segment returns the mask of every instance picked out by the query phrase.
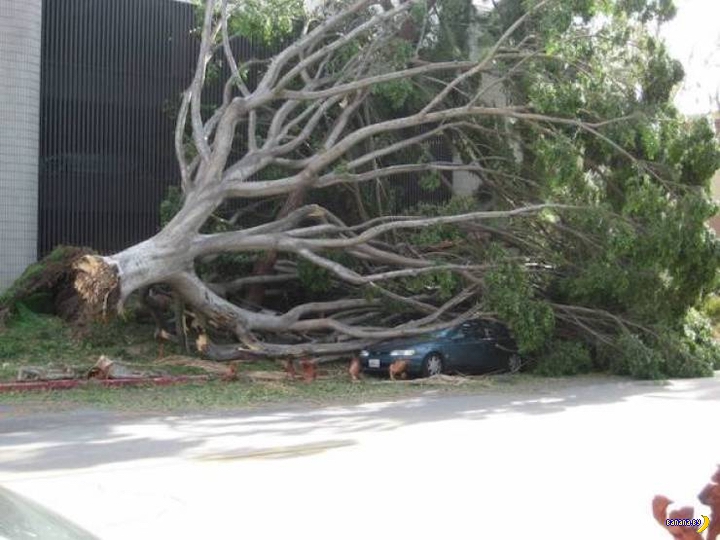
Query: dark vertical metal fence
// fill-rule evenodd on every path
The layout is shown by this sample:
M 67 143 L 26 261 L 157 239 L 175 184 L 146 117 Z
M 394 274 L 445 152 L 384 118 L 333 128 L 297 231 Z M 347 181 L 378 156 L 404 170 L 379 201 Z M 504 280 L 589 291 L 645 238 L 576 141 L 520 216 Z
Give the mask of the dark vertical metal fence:
M 197 57 L 198 40 L 190 34 L 195 24 L 193 6 L 172 0 L 43 0 L 42 84 L 41 91 L 39 229 L 38 252 L 41 257 L 60 244 L 85 245 L 102 252 L 114 252 L 149 237 L 158 230 L 160 205 L 168 186 L 177 184 L 179 174 L 174 151 L 174 122 L 180 94 L 189 84 Z M 430 192 L 420 189 L 415 175 L 401 175 L 390 182 L 403 206 L 411 206 L 420 201 L 437 202 L 448 199 L 449 191 L 445 186 Z M 241 58 L 268 57 L 273 51 L 241 38 L 233 41 L 233 48 Z M 204 103 L 221 102 L 223 74 L 204 91 Z M 350 193 L 344 201 L 318 195 L 325 204 L 341 213 L 354 204 Z M 446 150 L 440 143 L 434 151 L 449 160 Z M 257 201 L 238 201 L 240 207 Z M 251 69 L 251 86 L 256 75 Z M 265 206 L 276 204 L 269 200 Z
M 90 246 L 104 252 L 118 250 L 153 234 L 157 230 L 159 206 L 167 186 L 177 182 L 178 173 L 173 144 L 174 114 L 180 93 L 189 82 L 197 55 L 197 42 L 190 34 L 194 20 L 193 8 L 188 4 L 167 0 L 43 0 L 43 25 L 40 154 L 39 251 L 41 256 L 60 243 Z

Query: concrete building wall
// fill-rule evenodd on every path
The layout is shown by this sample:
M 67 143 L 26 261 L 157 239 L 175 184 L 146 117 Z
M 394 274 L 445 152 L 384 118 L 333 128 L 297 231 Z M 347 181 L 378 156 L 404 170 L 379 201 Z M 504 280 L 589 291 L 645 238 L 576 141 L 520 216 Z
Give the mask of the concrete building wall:
M 37 229 L 38 154 L 42 0 L 0 0 L 0 292 L 8 287 L 36 257 Z
M 713 199 L 716 203 L 720 203 L 720 171 L 717 171 L 713 177 L 711 181 L 711 191 Z M 720 235 L 720 214 L 719 214 L 710 219 L 710 225 L 717 235 Z
M 488 73 L 483 75 L 481 84 L 483 89 L 482 104 L 494 107 L 503 107 L 507 106 L 507 100 L 504 91 L 503 85 L 498 83 L 498 78 Z M 478 190 L 482 183 L 482 179 L 477 174 L 467 171 L 455 171 L 452 175 L 452 190 L 454 195 L 461 196 L 471 196 Z M 468 27 L 468 43 L 470 59 L 474 61 L 480 61 L 482 52 L 479 47 L 480 37 L 482 30 L 481 25 L 475 24 Z M 462 163 L 460 157 L 456 153 L 453 157 L 454 163 Z M 475 7 L 485 10 L 490 8 L 483 4 Z

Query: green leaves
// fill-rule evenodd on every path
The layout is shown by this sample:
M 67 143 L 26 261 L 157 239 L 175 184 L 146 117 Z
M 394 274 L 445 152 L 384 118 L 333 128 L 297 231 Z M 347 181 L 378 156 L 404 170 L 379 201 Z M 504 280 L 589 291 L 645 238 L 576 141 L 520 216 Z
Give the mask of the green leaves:
M 304 289 L 314 294 L 328 292 L 332 287 L 332 275 L 330 271 L 324 268 L 318 266 L 304 259 L 300 259 L 297 263 L 297 270 L 300 283 Z
M 291 35 L 298 24 L 305 15 L 303 0 L 230 0 L 229 5 L 229 13 L 228 30 L 231 35 L 238 34 L 248 39 L 258 41 L 267 45 L 280 42 Z
M 671 92 L 684 77 L 684 71 L 680 62 L 669 57 L 667 50 L 663 43 L 657 41 L 651 37 L 645 37 L 646 65 L 642 78 L 642 98 L 645 103 L 652 104 L 664 104 L 671 98 Z
M 498 316 L 512 331 L 521 353 L 525 354 L 543 348 L 553 332 L 555 322 L 552 309 L 547 303 L 536 299 L 533 287 L 528 274 L 520 264 L 507 261 L 507 253 L 497 246 L 490 252 L 490 260 L 498 260 L 498 265 L 487 273 L 484 280 L 483 307 L 489 311 L 497 312 Z
M 459 291 L 460 279 L 454 273 L 447 270 L 436 270 L 438 271 L 424 273 L 412 278 L 408 278 L 402 282 L 409 292 L 417 294 L 424 294 L 435 291 L 439 300 L 446 301 Z
M 387 101 L 391 110 L 401 110 L 413 93 L 414 89 L 412 82 L 407 79 L 402 79 L 378 84 L 372 88 L 372 93 L 377 96 L 382 98 Z
M 386 103 L 391 111 L 400 111 L 406 106 L 419 100 L 422 92 L 410 79 L 400 79 L 378 84 L 372 87 L 372 94 Z M 401 70 L 407 67 L 414 54 L 414 49 L 412 43 L 405 39 L 396 38 L 392 40 L 384 50 L 380 52 L 376 61 L 379 70 L 383 71 L 392 70 Z
M 441 183 L 441 177 L 439 171 L 433 170 L 421 176 L 419 182 L 420 187 L 425 190 L 430 191 L 436 190 L 440 187 Z
M 580 343 L 560 340 L 554 340 L 548 344 L 546 348 L 537 360 L 535 367 L 533 371 L 539 375 L 548 376 L 564 376 L 575 375 L 589 372 L 592 367 L 592 361 L 589 352 L 585 346 Z
M 675 168 L 679 173 L 679 181 L 685 184 L 709 187 L 709 181 L 716 170 L 720 169 L 720 149 L 708 121 L 704 118 L 692 120 L 688 125 L 678 126 L 669 139 L 670 147 L 668 151 L 668 158 L 674 161 Z
M 659 379 L 665 377 L 697 377 L 710 376 L 720 365 L 720 349 L 713 339 L 708 320 L 694 309 L 690 309 L 685 316 L 679 328 L 666 328 L 654 334 L 643 337 L 632 334 L 624 334 L 618 339 L 616 347 L 605 352 L 609 359 L 609 367 L 614 373 L 644 379 Z
M 170 186 L 167 190 L 166 195 L 160 205 L 160 223 L 163 227 L 169 223 L 171 219 L 175 216 L 182 206 L 183 198 L 180 188 L 176 186 Z

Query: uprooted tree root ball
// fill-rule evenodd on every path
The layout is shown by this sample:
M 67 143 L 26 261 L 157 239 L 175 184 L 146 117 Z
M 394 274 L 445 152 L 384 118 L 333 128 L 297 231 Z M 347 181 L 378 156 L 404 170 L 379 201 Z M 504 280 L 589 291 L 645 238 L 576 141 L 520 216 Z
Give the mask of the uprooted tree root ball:
M 120 282 L 116 268 L 108 264 L 103 258 L 93 255 L 86 255 L 75 260 L 72 265 L 74 278 L 73 285 L 82 306 L 82 318 L 93 319 L 100 317 L 105 318 L 115 313 L 120 295 Z
M 83 296 L 79 295 L 75 285 L 78 272 L 75 265 L 87 257 L 94 257 L 94 252 L 88 248 L 65 246 L 59 246 L 40 261 L 30 266 L 0 298 L 0 323 L 7 320 L 17 304 L 22 303 L 55 314 L 71 324 L 83 324 L 89 320 Z

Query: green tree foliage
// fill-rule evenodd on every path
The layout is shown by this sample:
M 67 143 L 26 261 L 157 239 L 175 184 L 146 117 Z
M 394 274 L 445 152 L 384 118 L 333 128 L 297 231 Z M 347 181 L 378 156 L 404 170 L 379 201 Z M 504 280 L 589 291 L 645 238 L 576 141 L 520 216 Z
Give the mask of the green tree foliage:
M 587 348 L 582 343 L 569 341 L 557 340 L 548 341 L 546 348 L 539 356 L 534 369 L 535 373 L 546 376 L 564 376 L 575 375 L 589 372 L 592 367 L 592 362 L 590 354 Z
M 544 366 L 551 366 L 553 329 L 572 325 L 574 338 L 596 345 L 598 338 L 616 340 L 620 357 L 610 367 L 616 371 L 642 378 L 707 375 L 717 352 L 711 339 L 697 342 L 689 338 L 686 321 L 689 312 L 713 287 L 720 257 L 717 240 L 705 223 L 717 211 L 709 196 L 709 179 L 720 166 L 717 142 L 706 119 L 687 120 L 669 104 L 673 90 L 683 78 L 683 70 L 649 28 L 670 19 L 676 13 L 671 1 L 584 1 L 552 2 L 532 16 L 510 39 L 520 52 L 531 31 L 542 38 L 541 54 L 530 54 L 523 69 L 504 77 L 501 85 L 509 103 L 552 117 L 582 121 L 555 130 L 540 122 L 533 125 L 486 123 L 486 131 L 455 141 L 465 159 L 504 158 L 504 165 L 494 166 L 484 179 L 497 196 L 497 205 L 512 207 L 521 202 L 553 201 L 585 208 L 582 212 L 547 212 L 518 232 L 504 231 L 524 257 L 520 263 L 505 253 L 499 266 L 485 275 L 483 304 L 511 327 L 524 353 L 539 352 Z M 534 3 L 507 0 L 481 19 L 477 47 L 481 51 Z M 434 38 L 424 41 L 434 58 L 467 57 L 470 49 L 448 45 L 462 32 L 445 24 L 439 15 Z M 578 320 L 552 307 L 557 304 L 579 306 L 597 313 Z M 461 12 L 469 3 L 456 0 L 438 3 L 434 12 Z M 529 270 L 528 261 L 544 263 L 553 270 L 543 277 Z M 670 339 L 663 342 L 651 338 L 653 330 L 661 328 Z M 636 337 L 627 333 L 634 323 L 643 329 Z M 571 372 L 559 366 L 547 372 Z
M 227 0 L 228 20 L 228 32 L 230 36 L 241 36 L 258 44 L 275 45 L 292 36 L 305 17 L 305 8 L 302 0 Z M 204 12 L 204 2 L 200 0 L 195 0 L 197 21 L 200 26 Z
M 427 0 L 414 4 L 411 20 L 363 59 L 371 68 L 369 75 L 420 66 L 429 61 L 481 60 L 493 52 L 493 63 L 468 77 L 444 98 L 446 108 L 473 95 L 475 106 L 496 106 L 504 113 L 465 118 L 433 139 L 475 167 L 483 186 L 474 198 L 456 198 L 442 205 L 403 206 L 392 175 L 357 186 L 331 188 L 306 196 L 314 200 L 353 200 L 343 217 L 348 224 L 395 213 L 416 216 L 452 215 L 482 209 L 507 210 L 532 204 L 553 203 L 567 206 L 524 217 L 478 224 L 435 225 L 417 230 L 398 231 L 383 239 L 439 264 L 475 264 L 485 269 L 476 281 L 442 270 L 396 280 L 387 289 L 445 301 L 466 290 L 472 291 L 471 303 L 509 325 L 524 355 L 536 355 L 540 373 L 571 375 L 591 368 L 589 349 L 596 350 L 595 367 L 643 378 L 705 375 L 718 366 L 718 354 L 705 320 L 694 310 L 716 286 L 720 244 L 705 223 L 717 210 L 710 197 L 709 180 L 720 165 L 720 151 L 708 121 L 685 119 L 671 104 L 671 95 L 684 76 L 681 65 L 671 57 L 653 29 L 675 16 L 672 0 L 498 0 L 492 11 L 478 12 L 470 0 Z M 344 1 L 326 3 L 314 13 L 303 13 L 302 2 L 276 0 L 232 1 L 231 31 L 269 43 L 278 42 L 342 8 Z M 455 74 L 439 72 L 416 78 L 401 78 L 373 85 L 348 128 L 359 129 L 374 122 L 406 116 L 424 108 Z M 334 175 L 356 174 L 407 163 L 428 164 L 438 160 L 427 139 L 374 159 L 358 171 L 347 168 L 355 157 L 422 135 L 423 130 L 411 127 L 381 133 L 333 163 Z M 365 34 L 337 49 L 326 65 L 344 78 L 348 63 L 378 37 Z M 346 290 L 332 287 L 333 275 L 304 260 L 298 267 L 302 285 L 319 294 Z M 434 190 L 450 180 L 445 167 L 417 173 L 417 182 L 423 190 Z M 309 159 L 323 142 L 311 136 L 297 152 L 295 160 Z M 361 11 L 337 29 L 341 35 L 370 14 Z M 295 174 L 281 163 L 263 180 Z M 342 111 L 326 112 L 328 127 Z M 499 50 L 497 39 L 507 32 Z
M 491 249 L 490 258 L 498 261 L 498 265 L 487 273 L 485 283 L 484 304 L 488 310 L 496 313 L 513 331 L 521 353 L 531 353 L 542 349 L 552 337 L 555 325 L 553 312 L 548 303 L 538 299 L 529 274 L 520 263 L 510 261 L 508 255 Z
M 720 164 L 717 142 L 707 120 L 686 120 L 669 103 L 673 89 L 684 75 L 678 62 L 670 58 L 664 45 L 648 30 L 647 23 L 661 23 L 675 13 L 671 2 L 559 2 L 527 24 L 545 36 L 544 57 L 528 60 L 534 64 L 509 82 L 513 103 L 531 102 L 533 110 L 550 116 L 583 120 L 587 126 L 570 125 L 552 134 L 541 124 L 522 129 L 522 162 L 513 172 L 528 181 L 513 190 L 513 197 L 533 197 L 586 207 L 586 212 L 556 212 L 529 235 L 547 252 L 542 258 L 554 266 L 554 275 L 542 292 L 545 301 L 598 310 L 593 317 L 609 312 L 620 318 L 598 324 L 590 318 L 574 320 L 587 328 L 575 328 L 576 338 L 593 343 L 601 335 L 617 341 L 619 358 L 610 367 L 616 371 L 644 378 L 708 375 L 717 351 L 706 330 L 701 340 L 692 339 L 688 319 L 701 326 L 699 315 L 692 310 L 713 287 L 720 257 L 717 240 L 705 223 L 717 211 L 709 196 L 709 180 Z M 494 16 L 510 22 L 527 4 L 508 0 Z M 637 337 L 620 330 L 620 319 L 644 328 Z M 652 339 L 653 330 L 662 328 L 665 340 Z M 602 123 L 607 118 L 622 119 L 615 122 Z M 565 313 L 556 312 L 567 322 Z

